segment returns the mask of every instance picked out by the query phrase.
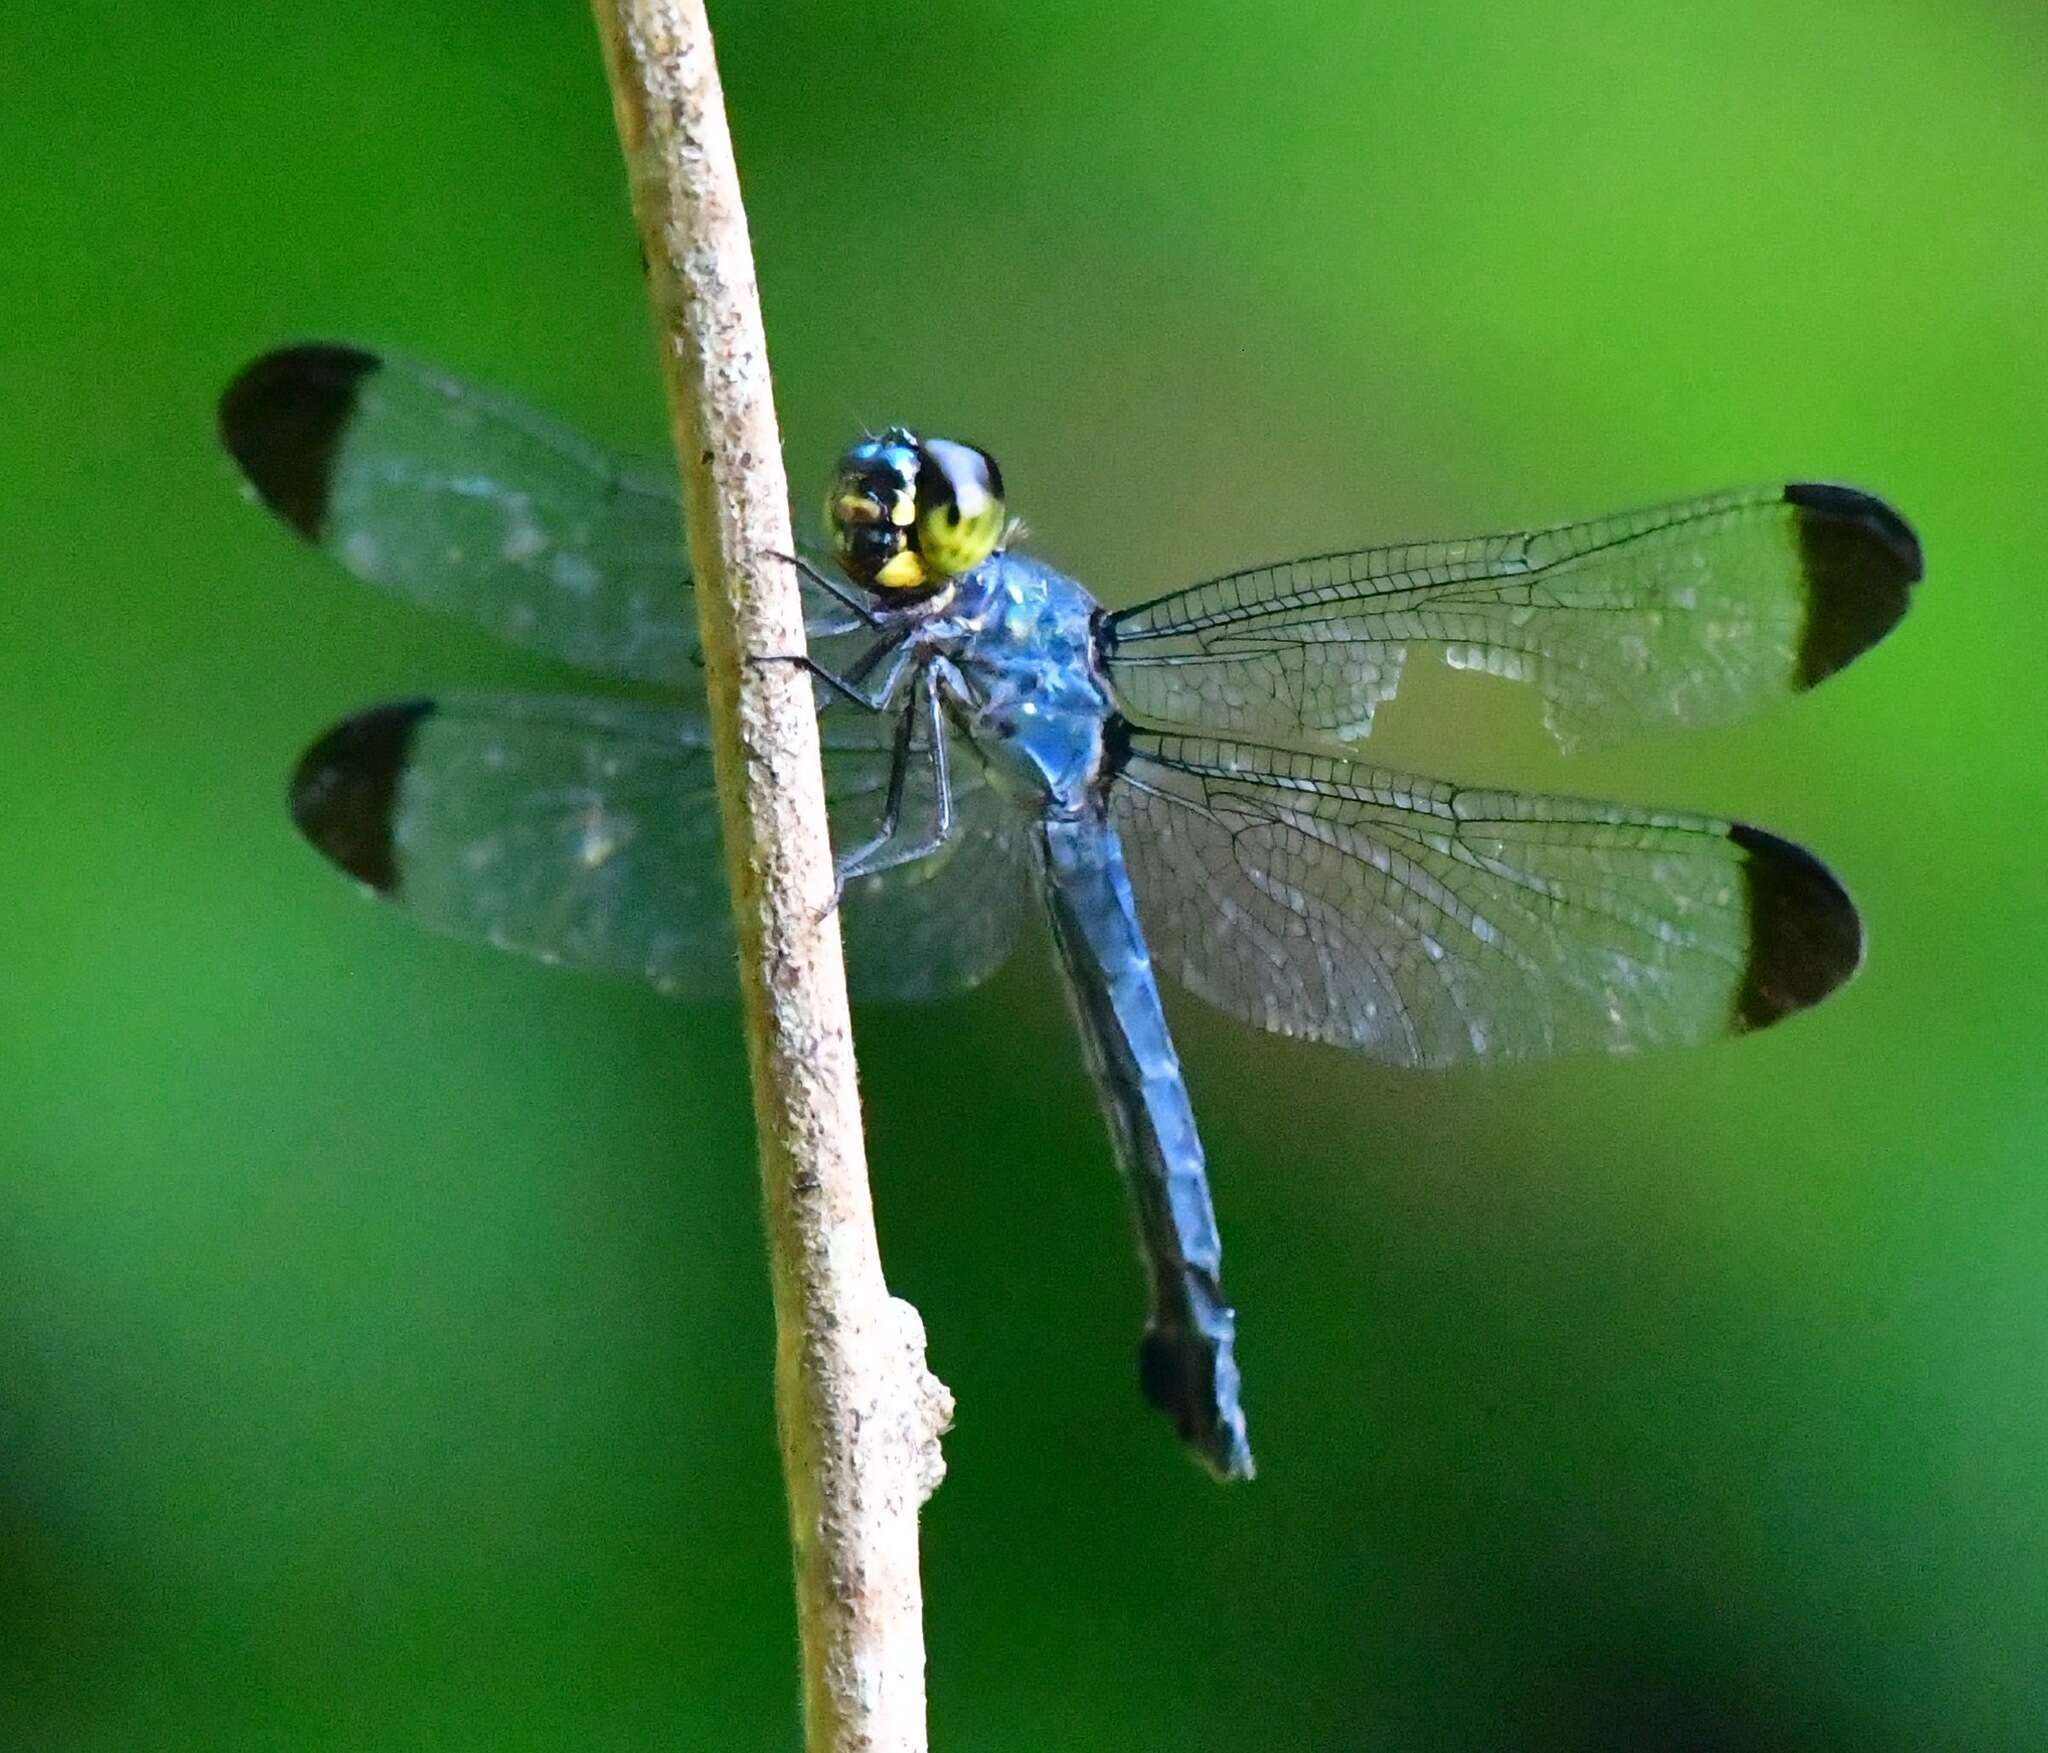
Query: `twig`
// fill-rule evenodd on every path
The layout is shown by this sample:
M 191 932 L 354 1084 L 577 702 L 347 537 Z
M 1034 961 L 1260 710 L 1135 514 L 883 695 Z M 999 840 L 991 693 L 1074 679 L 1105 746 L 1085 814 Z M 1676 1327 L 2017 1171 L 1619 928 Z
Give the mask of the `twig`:
M 943 1473 L 937 1439 L 951 1418 L 951 1395 L 925 1370 L 923 1324 L 884 1284 L 868 1189 L 838 929 L 811 682 L 791 664 L 741 661 L 803 650 L 802 606 L 793 567 L 787 495 L 751 252 L 710 37 L 700 0 L 593 0 L 654 304 L 674 440 L 682 470 L 730 880 L 735 905 L 777 1327 L 777 1407 L 793 1541 L 807 1741 L 812 1753 L 924 1749 L 926 1742 L 917 1513 Z

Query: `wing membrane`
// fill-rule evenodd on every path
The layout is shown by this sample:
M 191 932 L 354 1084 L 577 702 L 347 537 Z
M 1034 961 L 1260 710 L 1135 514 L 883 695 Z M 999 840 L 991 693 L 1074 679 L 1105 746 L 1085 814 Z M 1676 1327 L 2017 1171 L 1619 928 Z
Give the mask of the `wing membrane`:
M 1921 571 L 1920 548 L 1908 524 L 1880 500 L 1851 488 L 1800 483 L 1724 493 L 1545 530 L 1337 553 L 1231 574 L 1106 618 L 1113 680 L 1137 716 L 1239 736 L 1365 738 L 1377 706 L 1394 696 L 1408 652 L 1432 647 L 1451 665 L 1532 683 L 1541 693 L 1549 729 L 1564 747 L 1605 742 L 1651 727 L 1706 727 L 1817 683 L 1874 643 L 1899 619 Z
M 320 342 L 282 348 L 249 364 L 224 394 L 219 412 L 222 440 L 262 499 L 291 527 L 359 577 L 417 604 L 458 616 L 511 643 L 599 672 L 680 687 L 693 686 L 699 665 L 689 610 L 677 481 L 667 462 L 627 460 L 519 401 L 402 354 Z M 851 619 L 821 594 L 807 589 L 807 618 L 817 634 L 848 631 Z
M 310 842 L 346 871 L 432 928 L 558 963 L 644 980 L 674 997 L 719 998 L 734 992 L 734 961 L 708 749 L 701 724 L 689 713 L 631 702 L 498 694 L 378 706 L 332 728 L 303 757 L 292 784 L 292 815 Z M 1014 812 L 988 789 L 971 759 L 956 762 L 956 837 L 938 854 L 852 885 L 844 900 L 842 924 L 854 995 L 876 1002 L 932 999 L 982 981 L 1010 954 L 1024 915 L 1026 868 Z M 883 804 L 889 753 L 863 723 L 836 728 L 826 761 L 835 840 L 863 839 Z M 925 823 L 934 807 L 929 767 L 921 765 L 905 804 L 907 826 Z
M 1387 772 L 1343 759 L 1135 731 L 1110 806 L 1122 831 L 1146 932 L 1159 966 L 1226 1012 L 1272 1031 L 1334 1043 L 1395 1064 L 1428 1067 L 1586 1052 L 1631 1053 L 1760 1027 L 1822 998 L 1857 968 L 1862 940 L 1855 908 L 1829 873 L 1805 851 L 1756 829 L 1703 816 L 1454 786 Z

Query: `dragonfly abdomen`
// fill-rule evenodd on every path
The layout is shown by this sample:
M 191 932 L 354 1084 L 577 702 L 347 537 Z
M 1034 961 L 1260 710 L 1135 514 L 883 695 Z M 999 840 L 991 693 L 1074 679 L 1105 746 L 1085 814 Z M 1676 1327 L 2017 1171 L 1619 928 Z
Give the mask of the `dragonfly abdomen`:
M 1152 1303 L 1139 1355 L 1141 1387 L 1207 1467 L 1221 1479 L 1249 1478 L 1253 1473 L 1234 1353 L 1235 1322 L 1220 1285 L 1221 1253 L 1199 1137 L 1138 919 L 1119 839 L 1100 812 L 1071 819 L 1046 818 L 1039 829 L 1047 909 L 1077 1027 L 1131 1197 Z

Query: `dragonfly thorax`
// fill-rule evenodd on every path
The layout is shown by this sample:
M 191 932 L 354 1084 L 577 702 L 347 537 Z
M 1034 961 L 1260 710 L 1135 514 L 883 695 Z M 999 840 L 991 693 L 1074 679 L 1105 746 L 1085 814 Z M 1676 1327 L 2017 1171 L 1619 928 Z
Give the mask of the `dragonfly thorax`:
M 1103 776 L 1106 725 L 1116 709 L 1099 664 L 1094 627 L 1099 605 L 1083 587 L 1048 565 L 1013 551 L 994 556 L 960 580 L 957 600 L 919 631 L 918 642 L 960 679 L 960 692 L 948 698 L 957 721 L 998 787 L 1036 810 L 1068 816 L 1091 808 Z

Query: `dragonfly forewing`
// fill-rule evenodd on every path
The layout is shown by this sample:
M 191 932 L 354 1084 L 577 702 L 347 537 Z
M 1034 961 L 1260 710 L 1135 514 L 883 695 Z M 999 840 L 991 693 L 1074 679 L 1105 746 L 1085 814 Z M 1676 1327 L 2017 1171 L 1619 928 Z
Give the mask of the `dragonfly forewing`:
M 260 497 L 292 528 L 358 577 L 413 603 L 464 619 L 501 639 L 588 670 L 694 692 L 701 670 L 686 573 L 677 479 L 671 464 L 618 455 L 523 402 L 401 353 L 338 343 L 303 343 L 267 353 L 246 366 L 223 395 L 218 416 L 222 441 Z M 816 587 L 806 584 L 806 620 L 815 638 L 856 631 L 855 618 Z
M 1362 740 L 1377 708 L 1395 695 L 1409 653 L 1431 649 L 1452 666 L 1527 682 L 1541 693 L 1548 728 L 1564 747 L 1604 743 L 1649 729 L 1715 725 L 1818 683 L 1881 638 L 1903 613 L 1922 561 L 1912 529 L 1884 502 L 1852 488 L 1803 483 L 1711 495 L 1621 515 L 1515 534 L 1362 549 L 1237 572 L 1104 618 L 1109 667 L 1118 693 L 1137 717 L 1252 738 Z

